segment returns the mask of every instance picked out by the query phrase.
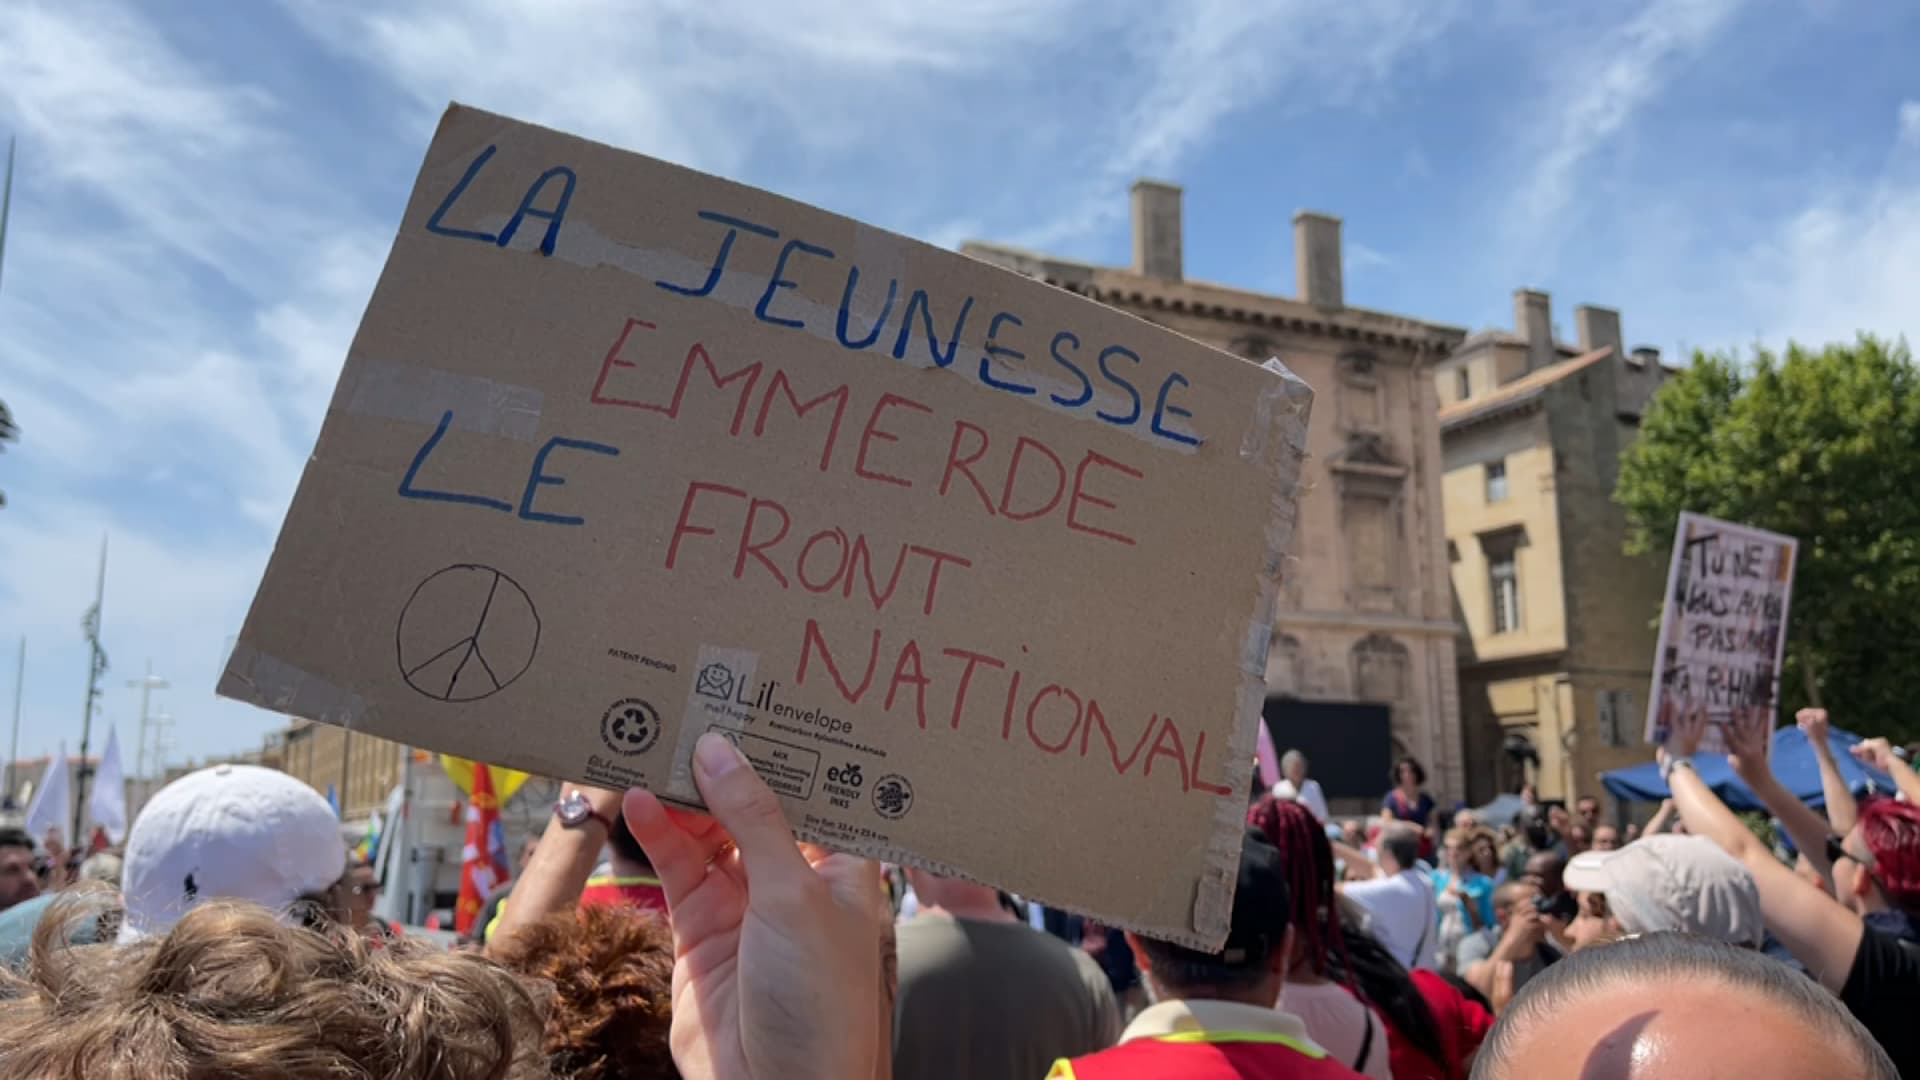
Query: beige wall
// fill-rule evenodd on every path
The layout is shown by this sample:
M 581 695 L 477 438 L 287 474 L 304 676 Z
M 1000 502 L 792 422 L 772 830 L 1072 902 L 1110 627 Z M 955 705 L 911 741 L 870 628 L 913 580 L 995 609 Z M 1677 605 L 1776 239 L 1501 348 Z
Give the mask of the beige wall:
M 1454 798 L 1464 791 L 1465 766 L 1459 720 L 1456 655 L 1459 628 L 1453 617 L 1440 510 L 1442 499 L 1437 403 L 1428 358 L 1403 349 L 1330 349 L 1323 338 L 1280 334 L 1266 339 L 1266 350 L 1249 348 L 1244 329 L 1214 320 L 1154 313 L 1154 320 L 1187 335 L 1259 360 L 1275 354 L 1317 392 L 1292 552 L 1284 578 L 1269 673 L 1269 687 L 1314 699 L 1363 701 L 1356 650 L 1389 642 L 1407 653 L 1400 699 L 1391 702 L 1396 752 L 1412 753 L 1427 764 L 1434 791 Z M 1348 493 L 1388 492 L 1391 508 L 1391 589 L 1383 593 L 1359 587 Z M 1357 437 L 1376 436 L 1383 455 L 1404 468 L 1404 475 L 1389 479 L 1369 469 L 1340 470 Z M 1363 351 L 1373 359 L 1368 377 L 1359 380 L 1344 361 Z
M 1536 397 L 1445 434 L 1447 535 L 1453 546 L 1452 582 L 1459 615 L 1469 630 L 1462 663 L 1463 727 L 1474 770 L 1469 787 L 1475 797 L 1487 797 L 1517 779 L 1498 747 L 1506 732 L 1525 733 L 1541 757 L 1535 780 L 1546 799 L 1602 794 L 1598 773 L 1651 759 L 1641 738 L 1656 636 L 1651 622 L 1665 578 L 1659 559 L 1624 555 L 1625 515 L 1612 501 L 1620 453 L 1638 433 L 1633 420 L 1647 395 L 1645 370 L 1615 356 L 1540 387 Z M 1512 527 L 1524 530 L 1525 544 L 1516 550 L 1523 625 L 1517 633 L 1493 634 L 1491 584 L 1483 537 Z M 1506 461 L 1509 498 L 1489 505 L 1485 493 L 1485 465 Z
M 1526 351 L 1523 345 L 1499 341 L 1479 342 L 1472 348 L 1456 353 L 1435 366 L 1432 381 L 1439 405 L 1443 408 L 1468 399 L 1460 394 L 1459 370 L 1468 370 L 1470 397 L 1477 398 L 1526 373 Z
M 1535 412 L 1468 428 L 1448 436 L 1443 487 L 1446 511 L 1445 532 L 1452 549 L 1451 586 L 1473 646 L 1471 656 L 1478 661 L 1504 660 L 1563 650 L 1567 641 L 1554 455 L 1544 414 Z M 1518 630 L 1494 634 L 1488 545 L 1518 539 L 1515 556 L 1521 614 Z M 1490 463 L 1504 463 L 1508 497 L 1491 503 L 1487 496 L 1487 468 Z
M 362 818 L 384 806 L 393 787 L 399 783 L 402 769 L 400 744 L 363 733 L 350 733 L 339 727 L 296 720 L 288 727 L 283 769 L 324 795 L 331 784 L 339 794 L 343 819 Z M 346 785 L 341 789 L 343 743 L 346 750 Z

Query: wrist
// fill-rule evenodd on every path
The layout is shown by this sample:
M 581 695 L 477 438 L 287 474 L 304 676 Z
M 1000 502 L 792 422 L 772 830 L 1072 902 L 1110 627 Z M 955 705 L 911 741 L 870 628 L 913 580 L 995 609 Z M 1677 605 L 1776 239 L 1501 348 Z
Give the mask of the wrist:
M 1696 771 L 1690 754 L 1677 754 L 1675 755 L 1667 755 L 1661 763 L 1661 775 L 1663 780 L 1670 780 L 1677 770 Z
M 620 793 L 586 786 L 569 786 L 554 807 L 554 815 L 559 824 L 569 830 L 591 830 L 597 825 L 607 836 L 612 833 L 615 819 L 622 811 Z

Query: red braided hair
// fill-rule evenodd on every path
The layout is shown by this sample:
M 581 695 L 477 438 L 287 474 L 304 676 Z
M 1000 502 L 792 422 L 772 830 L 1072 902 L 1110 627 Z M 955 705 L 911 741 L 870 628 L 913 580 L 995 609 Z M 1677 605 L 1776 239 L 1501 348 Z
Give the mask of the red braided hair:
M 1268 793 L 1249 809 L 1248 824 L 1259 830 L 1278 850 L 1287 874 L 1292 900 L 1291 922 L 1297 938 L 1304 943 L 1315 975 L 1327 976 L 1330 950 L 1339 950 L 1343 970 L 1350 970 L 1335 899 L 1335 866 L 1332 851 L 1324 829 L 1306 808 L 1295 802 L 1278 800 Z

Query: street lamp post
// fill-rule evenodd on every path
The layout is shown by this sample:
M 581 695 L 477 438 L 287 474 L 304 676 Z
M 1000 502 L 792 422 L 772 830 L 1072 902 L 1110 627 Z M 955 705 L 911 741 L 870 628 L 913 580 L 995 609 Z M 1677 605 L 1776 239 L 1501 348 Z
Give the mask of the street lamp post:
M 144 779 L 147 774 L 147 755 L 151 717 L 149 712 L 151 691 L 171 688 L 168 681 L 153 674 L 152 662 L 149 658 L 146 667 L 146 673 L 142 678 L 126 680 L 126 687 L 140 689 L 141 695 L 136 775 Z

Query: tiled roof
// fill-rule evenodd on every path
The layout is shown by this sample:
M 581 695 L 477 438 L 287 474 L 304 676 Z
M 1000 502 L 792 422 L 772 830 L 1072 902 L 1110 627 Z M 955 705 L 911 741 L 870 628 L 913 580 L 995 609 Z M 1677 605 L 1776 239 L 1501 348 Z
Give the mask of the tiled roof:
M 1538 396 L 1545 388 L 1583 371 L 1613 356 L 1613 347 L 1607 346 L 1531 372 L 1488 393 L 1456 403 L 1440 410 L 1438 417 L 1443 428 L 1466 422 Z

